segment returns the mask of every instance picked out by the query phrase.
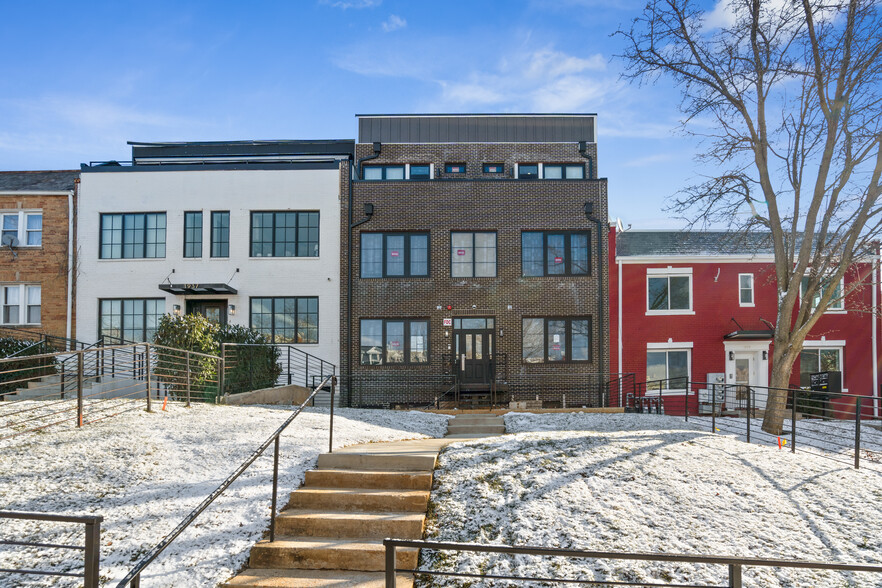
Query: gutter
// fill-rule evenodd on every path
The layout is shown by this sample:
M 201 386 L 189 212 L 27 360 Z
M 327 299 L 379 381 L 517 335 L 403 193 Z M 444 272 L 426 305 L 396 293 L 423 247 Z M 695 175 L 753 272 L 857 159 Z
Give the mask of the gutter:
M 877 332 L 880 327 L 880 319 L 876 312 L 878 305 L 878 290 L 880 286 L 879 277 L 880 270 L 879 265 L 880 259 L 877 245 L 877 253 L 874 265 L 872 284 L 872 304 L 873 312 L 869 313 L 872 321 L 872 361 L 873 389 L 878 398 L 875 404 L 875 416 L 877 419 L 882 418 L 882 390 L 879 389 L 878 374 L 878 361 Z
M 587 219 L 595 223 L 596 227 L 596 235 L 598 246 L 598 314 L 599 318 L 598 325 L 597 350 L 598 361 L 597 365 L 603 368 L 604 362 L 603 351 L 604 347 L 603 340 L 605 314 L 603 307 L 604 296 L 603 263 L 603 240 L 608 239 L 608 235 L 604 235 L 602 229 L 604 223 L 599 219 L 592 216 L 593 212 L 593 203 L 589 202 L 585 204 L 585 211 Z M 599 370 L 599 375 L 604 372 Z

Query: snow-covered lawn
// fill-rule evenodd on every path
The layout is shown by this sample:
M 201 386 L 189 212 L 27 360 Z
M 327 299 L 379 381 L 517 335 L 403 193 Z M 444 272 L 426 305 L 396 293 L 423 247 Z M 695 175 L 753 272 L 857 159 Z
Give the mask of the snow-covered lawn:
M 291 408 L 195 405 L 190 409 L 170 404 L 167 412 L 133 411 L 78 429 L 62 426 L 0 442 L 0 510 L 30 511 L 76 515 L 97 514 L 103 515 L 101 574 L 107 586 L 115 586 L 137 560 L 171 530 L 287 418 Z M 260 538 L 269 523 L 272 468 L 272 445 L 264 454 L 153 563 L 142 577 L 144 587 L 213 586 L 234 574 L 246 561 L 251 545 Z M 448 417 L 416 412 L 342 409 L 335 410 L 334 447 L 364 442 L 443 436 Z M 279 496 L 280 508 L 287 502 L 287 494 L 300 485 L 305 470 L 313 467 L 319 454 L 328 450 L 328 410 L 312 409 L 301 414 L 281 437 Z M 0 568 L 33 568 L 82 572 L 82 552 L 41 550 L 0 546 Z M 0 536 L 4 539 L 83 545 L 82 525 L 10 521 L 0 519 Z M 83 585 L 77 581 L 46 577 L 0 574 L 0 587 Z
M 432 497 L 433 514 L 427 537 L 439 540 L 582 549 L 740 556 L 882 564 L 882 475 L 877 471 L 858 470 L 815 455 L 785 451 L 765 445 L 747 444 L 729 435 L 712 435 L 704 423 L 685 423 L 682 418 L 652 415 L 508 414 L 505 418 L 509 436 L 470 441 L 451 446 L 442 452 Z M 440 570 L 605 580 L 727 584 L 724 566 L 695 566 L 687 564 L 645 564 L 620 560 L 578 560 L 447 552 L 424 555 L 423 565 Z M 758 587 L 784 586 L 791 587 L 882 586 L 882 574 L 846 574 L 767 568 L 746 568 L 744 585 Z M 461 585 L 462 579 L 437 577 L 422 586 Z M 508 584 L 488 581 L 481 586 Z

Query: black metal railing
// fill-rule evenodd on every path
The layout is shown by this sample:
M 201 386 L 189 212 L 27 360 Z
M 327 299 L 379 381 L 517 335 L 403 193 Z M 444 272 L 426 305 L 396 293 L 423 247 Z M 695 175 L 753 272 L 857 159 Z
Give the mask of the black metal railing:
M 687 588 L 702 586 L 710 588 L 742 588 L 744 568 L 763 567 L 836 571 L 843 572 L 865 572 L 882 575 L 882 565 L 856 564 L 794 560 L 658 553 L 631 553 L 611 551 L 594 551 L 524 546 L 488 545 L 432 541 L 391 539 L 387 538 L 383 541 L 385 548 L 385 587 L 392 588 L 396 587 L 396 573 L 402 572 L 420 575 L 478 579 L 585 584 L 593 586 L 665 586 Z M 398 568 L 396 554 L 397 547 L 447 551 L 489 553 L 602 560 L 617 560 L 685 564 L 726 566 L 727 583 L 723 585 L 707 584 L 678 584 L 668 583 L 660 584 L 641 581 L 559 578 L 445 571 L 422 569 Z
M 221 346 L 221 356 L 225 361 L 224 382 L 225 393 L 229 394 L 285 385 L 296 385 L 313 389 L 316 383 L 336 374 L 336 365 L 310 353 L 304 351 L 293 344 L 255 344 L 225 343 Z
M 100 552 L 100 529 L 103 516 L 73 516 L 26 512 L 0 511 L 0 519 L 82 524 L 85 530 L 85 538 L 84 545 L 70 545 L 13 540 L 9 539 L 0 540 L 0 545 L 6 545 L 16 547 L 75 550 L 84 552 L 84 573 L 64 572 L 25 568 L 17 569 L 0 568 L 0 573 L 83 578 L 85 588 L 98 588 L 99 584 Z
M 331 402 L 329 432 L 329 454 L 333 449 L 333 438 L 334 398 L 337 382 L 335 376 L 330 376 L 311 391 L 310 395 L 276 430 L 269 438 L 265 441 L 231 474 L 167 535 L 142 558 L 135 565 L 121 581 L 117 584 L 117 588 L 124 588 L 128 586 L 139 588 L 141 575 L 148 566 L 211 504 L 264 453 L 270 444 L 274 444 L 272 492 L 269 533 L 271 543 L 275 538 L 275 526 L 278 486 L 278 472 L 280 436 L 285 430 L 313 400 L 317 393 L 323 389 L 326 384 L 330 383 L 331 395 Z

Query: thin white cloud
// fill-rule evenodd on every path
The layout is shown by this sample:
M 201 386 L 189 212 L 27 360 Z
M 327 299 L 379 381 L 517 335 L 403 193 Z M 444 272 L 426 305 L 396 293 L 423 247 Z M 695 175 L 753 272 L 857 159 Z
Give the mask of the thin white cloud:
M 358 9 L 372 8 L 379 6 L 382 2 L 382 0 L 320 0 L 320 4 L 328 5 L 332 7 L 347 10 L 351 8 Z
M 392 14 L 387 20 L 382 23 L 382 27 L 383 31 L 387 33 L 400 29 L 405 28 L 407 24 L 406 20 L 396 15 Z

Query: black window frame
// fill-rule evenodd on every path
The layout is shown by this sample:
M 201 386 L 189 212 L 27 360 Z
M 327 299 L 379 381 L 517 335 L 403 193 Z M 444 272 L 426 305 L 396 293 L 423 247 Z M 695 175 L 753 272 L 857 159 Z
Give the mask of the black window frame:
M 250 214 L 249 233 L 249 258 L 275 258 L 279 259 L 294 258 L 320 258 L 321 232 L 321 220 L 320 211 L 316 210 L 251 210 Z M 295 234 L 294 249 L 295 255 L 275 255 L 275 250 L 278 243 L 276 239 L 277 219 L 280 214 L 296 214 L 294 230 Z M 271 232 L 272 236 L 271 247 L 273 253 L 269 255 L 255 255 L 254 226 L 254 219 L 256 214 L 272 214 L 272 225 Z M 298 255 L 301 244 L 300 240 L 301 218 L 305 214 L 314 214 L 316 219 L 315 255 Z M 303 242 L 308 246 L 312 241 Z M 262 244 L 267 242 L 257 241 Z
M 142 315 L 143 320 L 142 337 L 134 342 L 152 342 L 147 339 L 147 333 L 148 329 L 147 324 L 147 302 L 151 301 L 160 303 L 163 312 L 154 315 L 159 319 L 167 313 L 165 311 L 166 299 L 161 297 L 148 297 L 144 298 L 134 297 L 125 297 L 121 298 L 98 298 L 98 312 L 97 333 L 99 338 L 105 336 L 102 330 L 102 320 L 104 315 L 102 309 L 103 302 L 110 302 L 119 301 L 121 309 L 120 315 L 121 319 L 119 331 L 120 335 L 118 338 L 121 341 L 126 341 L 124 336 L 126 329 L 124 322 L 125 313 L 123 306 L 126 301 L 144 301 L 144 309 Z M 114 337 L 112 334 L 107 336 Z
M 223 211 L 211 211 L 210 258 L 229 258 L 230 240 L 230 231 L 231 219 L 229 210 Z M 226 226 L 216 226 L 216 218 L 226 218 Z M 218 248 L 226 245 L 226 254 L 224 255 L 222 251 L 218 253 Z M 219 234 L 225 236 L 225 238 L 219 238 Z
M 203 233 L 204 229 L 203 220 L 203 211 L 184 211 L 184 228 L 183 257 L 188 259 L 193 258 L 201 258 L 203 255 Z M 191 218 L 198 218 L 198 232 L 196 226 L 190 226 L 188 223 Z M 198 254 L 195 253 L 188 255 L 188 246 L 197 247 L 198 244 Z M 193 240 L 188 240 L 188 237 L 194 237 Z M 194 238 L 198 235 L 198 243 Z
M 430 163 L 418 163 L 416 164 L 408 164 L 407 173 L 407 179 L 416 180 L 427 180 L 432 179 L 432 167 Z M 425 175 L 421 174 L 418 177 L 414 177 L 413 171 L 414 167 L 426 167 L 426 171 Z
M 452 279 L 467 278 L 477 279 L 486 278 L 497 278 L 499 274 L 499 264 L 498 260 L 499 252 L 499 240 L 498 231 L 492 230 L 477 230 L 473 231 L 463 230 L 450 230 L 450 245 L 449 274 Z M 474 236 L 479 233 L 492 234 L 496 237 L 494 251 L 494 263 L 495 271 L 492 276 L 475 276 L 475 264 L 476 262 L 474 253 L 475 247 L 475 241 Z M 467 276 L 454 276 L 453 271 L 453 236 L 456 234 L 467 234 L 472 236 L 472 248 L 473 252 L 471 264 L 471 275 Z
M 360 233 L 359 242 L 359 277 L 363 279 L 387 279 L 426 278 L 431 276 L 431 237 L 429 231 L 394 231 L 374 232 L 366 231 Z M 364 276 L 364 235 L 380 235 L 382 239 L 382 271 L 380 276 Z M 404 236 L 405 240 L 403 265 L 405 270 L 403 275 L 389 275 L 387 269 L 388 236 Z M 426 236 L 426 274 L 411 274 L 411 240 L 412 236 Z
M 367 178 L 364 170 L 362 173 L 364 181 L 401 181 L 407 179 L 407 171 L 406 164 L 384 164 L 380 165 L 364 165 L 363 169 L 381 169 L 381 178 Z M 387 176 L 388 169 L 400 169 L 402 178 L 393 178 L 390 180 Z
M 430 334 L 431 327 L 429 318 L 419 317 L 412 318 L 406 317 L 360 317 L 359 322 L 359 356 L 358 360 L 360 366 L 401 366 L 405 365 L 416 366 L 431 366 L 431 357 Z M 363 321 L 382 321 L 381 340 L 381 362 L 378 364 L 364 363 L 362 357 Z M 388 322 L 404 322 L 404 362 L 396 363 L 387 363 L 386 359 L 387 353 L 387 326 Z M 415 362 L 410 360 L 411 352 L 411 323 L 425 323 L 426 333 L 426 347 L 425 351 L 426 361 L 422 362 Z
M 563 276 L 578 277 L 588 277 L 593 275 L 593 264 L 591 252 L 592 236 L 592 230 L 567 230 L 563 231 L 549 230 L 525 230 L 521 232 L 521 277 L 559 277 Z M 543 271 L 542 275 L 526 275 L 525 270 L 525 259 L 524 234 L 543 234 L 543 244 L 542 249 Z M 564 235 L 564 272 L 555 274 L 548 273 L 548 235 Z M 574 235 L 586 236 L 586 249 L 587 271 L 583 273 L 572 273 L 572 251 L 571 238 Z
M 518 163 L 517 179 L 539 179 L 540 175 L 539 164 L 537 163 Z M 525 166 L 533 167 L 537 168 L 535 173 L 526 174 L 522 171 Z
M 504 163 L 484 163 L 482 167 L 482 172 L 485 174 L 504 174 L 505 168 Z M 499 171 L 493 171 L 489 169 L 491 167 L 499 167 Z
M 167 216 L 166 211 L 151 211 L 149 212 L 127 212 L 99 213 L 99 259 L 162 259 L 166 258 L 168 233 Z M 141 255 L 125 256 L 126 244 L 126 217 L 143 217 L 144 229 L 130 229 L 143 232 L 143 240 L 139 242 L 131 241 L 133 252 L 136 248 L 140 247 Z M 118 232 L 120 236 L 120 253 L 118 257 L 112 255 L 112 248 L 116 242 L 110 241 L 111 255 L 107 257 L 103 256 L 105 230 L 115 233 L 116 229 L 105 229 L 104 222 L 112 217 L 120 217 L 122 225 Z M 157 232 L 161 230 L 163 235 L 162 241 L 157 240 L 150 242 L 147 237 L 150 230 L 147 226 L 147 220 L 148 216 L 162 217 L 164 225 L 161 229 L 157 228 L 151 229 Z M 162 255 L 146 255 L 148 246 L 152 245 L 158 254 L 161 242 Z
M 593 364 L 593 349 L 594 345 L 593 320 L 593 315 L 582 315 L 580 316 L 522 316 L 521 325 L 521 363 L 530 365 L 541 364 Z M 588 321 L 587 330 L 588 340 L 587 344 L 588 354 L 588 360 L 575 360 L 571 359 L 549 360 L 549 321 L 565 321 L 565 349 L 568 356 L 572 356 L 572 322 L 577 321 Z M 524 335 L 524 320 L 532 320 L 539 319 L 543 320 L 543 352 L 542 361 L 526 361 L 523 351 Z
M 577 180 L 586 179 L 586 171 L 583 163 L 577 162 L 574 163 L 570 162 L 551 162 L 551 163 L 542 163 L 542 179 L 559 180 L 564 180 L 568 179 L 573 180 Z M 561 167 L 561 178 L 547 178 L 544 171 L 549 167 Z M 579 177 L 571 178 L 567 177 L 567 167 L 579 167 L 582 171 L 582 175 Z
M 449 163 L 445 163 L 445 174 L 459 175 L 463 175 L 467 173 L 467 164 L 463 162 L 453 162 Z M 452 170 L 455 167 L 461 167 L 461 170 L 457 171 Z
M 250 296 L 248 305 L 249 313 L 249 328 L 263 334 L 267 335 L 272 343 L 283 343 L 299 345 L 308 345 L 319 344 L 320 340 L 320 304 L 318 296 Z M 299 333 L 298 328 L 300 315 L 299 306 L 299 301 L 304 299 L 309 300 L 315 300 L 316 304 L 315 321 L 315 341 L 277 342 L 275 330 L 276 305 L 278 301 L 295 300 L 295 310 L 294 317 L 295 333 Z M 254 326 L 254 315 L 253 300 L 271 300 L 270 323 L 270 332 L 268 333 Z

